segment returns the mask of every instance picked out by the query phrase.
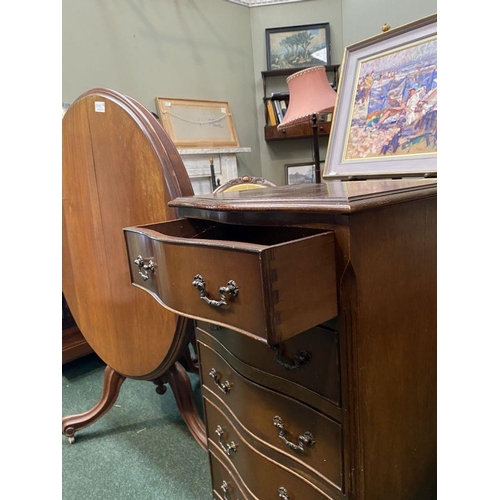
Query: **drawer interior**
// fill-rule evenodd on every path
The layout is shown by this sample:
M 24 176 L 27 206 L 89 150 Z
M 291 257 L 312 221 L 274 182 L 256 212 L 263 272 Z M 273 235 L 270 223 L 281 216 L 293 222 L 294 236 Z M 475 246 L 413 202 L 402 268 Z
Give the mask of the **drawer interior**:
M 228 327 L 271 344 L 277 344 L 337 315 L 337 286 L 335 263 L 335 231 L 314 228 L 288 227 L 244 226 L 189 218 L 132 227 L 124 229 L 133 284 L 148 291 L 169 309 L 178 314 Z M 228 290 L 229 285 L 237 290 L 233 298 Z M 217 290 L 223 298 L 218 299 Z
M 291 227 L 280 227 L 279 230 L 275 227 L 259 226 L 247 226 L 224 224 L 206 220 L 192 219 L 177 219 L 177 220 L 152 224 L 141 227 L 155 232 L 165 236 L 184 238 L 199 240 L 220 240 L 271 246 L 280 244 L 327 232 L 327 231 L 313 228 Z

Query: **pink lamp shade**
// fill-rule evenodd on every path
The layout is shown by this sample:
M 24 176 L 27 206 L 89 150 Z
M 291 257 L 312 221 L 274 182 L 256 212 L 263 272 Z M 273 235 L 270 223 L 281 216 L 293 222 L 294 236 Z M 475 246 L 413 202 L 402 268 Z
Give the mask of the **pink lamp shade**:
M 315 66 L 298 72 L 291 75 L 286 80 L 288 85 L 290 97 L 288 107 L 284 118 L 277 128 L 281 130 L 310 120 L 312 116 L 319 113 L 332 111 L 336 103 L 337 95 L 329 83 L 324 66 Z

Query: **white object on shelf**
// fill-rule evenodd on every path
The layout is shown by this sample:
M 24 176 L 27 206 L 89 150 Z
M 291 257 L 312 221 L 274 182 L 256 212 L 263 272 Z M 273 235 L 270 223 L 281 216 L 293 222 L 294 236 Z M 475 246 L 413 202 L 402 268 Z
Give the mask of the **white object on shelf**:
M 231 180 L 238 177 L 237 161 L 236 154 L 241 153 L 251 152 L 251 148 L 247 147 L 237 147 L 233 148 L 209 148 L 177 149 L 183 161 L 191 181 L 193 188 L 195 194 L 207 194 L 213 191 L 212 186 L 210 166 L 210 158 L 213 159 L 215 177 L 222 185 Z

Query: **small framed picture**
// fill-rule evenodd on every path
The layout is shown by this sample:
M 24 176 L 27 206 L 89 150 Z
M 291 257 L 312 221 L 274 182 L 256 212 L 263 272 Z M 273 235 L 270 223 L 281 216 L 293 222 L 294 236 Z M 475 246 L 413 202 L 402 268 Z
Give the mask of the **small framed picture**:
M 314 24 L 288 27 L 272 28 L 266 29 L 266 44 L 267 66 L 267 70 L 274 70 L 290 68 L 303 68 L 311 66 L 324 65 L 331 65 L 330 38 L 329 23 L 322 23 L 320 24 Z
M 316 183 L 315 171 L 315 167 L 314 162 L 305 163 L 285 164 L 285 185 L 299 184 Z M 324 165 L 324 162 L 320 162 L 320 169 L 322 169 Z

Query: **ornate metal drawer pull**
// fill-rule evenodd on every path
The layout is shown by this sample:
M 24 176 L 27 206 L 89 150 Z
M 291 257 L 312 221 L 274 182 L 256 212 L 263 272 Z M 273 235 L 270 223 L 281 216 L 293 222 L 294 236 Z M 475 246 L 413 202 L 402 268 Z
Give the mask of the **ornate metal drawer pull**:
M 228 281 L 227 286 L 219 288 L 220 297 L 219 301 L 208 298 L 206 292 L 206 285 L 204 280 L 201 275 L 198 274 L 194 277 L 192 285 L 200 291 L 200 298 L 206 302 L 211 306 L 215 307 L 219 307 L 227 304 L 226 298 L 224 294 L 227 294 L 234 298 L 238 295 L 239 289 L 235 282 L 232 280 Z
M 286 361 L 282 358 L 282 353 L 279 344 L 276 344 L 269 347 L 276 353 L 273 359 L 281 365 L 286 371 L 290 370 L 297 369 L 307 364 L 311 361 L 311 357 L 310 353 L 304 350 L 295 356 L 294 356 L 292 364 Z
M 220 383 L 217 371 L 213 367 L 209 373 L 209 374 L 214 380 L 218 388 L 225 394 L 229 393 L 231 389 L 231 384 L 227 381 Z
M 227 444 L 224 437 L 224 432 L 221 427 L 222 426 L 218 425 L 215 431 L 216 433 L 219 437 L 219 443 L 222 449 L 226 455 L 230 456 L 232 454 L 230 453 L 234 453 L 238 450 L 237 449 L 236 445 L 233 440 L 231 443 Z
M 223 481 L 221 487 L 222 490 L 224 494 L 224 500 L 228 500 L 227 494 L 229 490 L 229 487 L 226 481 Z
M 283 500 L 289 500 L 289 495 L 287 491 L 284 487 L 280 487 L 279 489 L 278 487 L 278 494 L 280 499 Z
M 224 494 L 223 499 L 224 500 L 230 500 L 230 496 L 229 498 L 227 495 L 229 491 L 229 487 L 226 481 L 224 479 L 221 486 L 221 488 Z
M 278 416 L 273 417 L 273 423 L 279 430 L 280 428 L 279 437 L 287 446 L 296 451 L 304 452 L 305 450 L 304 445 L 311 446 L 315 444 L 315 441 L 312 434 L 308 431 L 304 432 L 304 435 L 299 435 L 298 439 L 301 443 L 297 445 L 286 439 L 285 434 L 285 426 L 283 420 Z
M 141 277 L 142 277 L 145 282 L 147 280 L 151 277 L 148 273 L 150 270 L 152 275 L 155 271 L 156 263 L 150 257 L 149 262 L 145 263 L 145 261 L 141 255 L 137 255 L 139 256 L 134 260 L 134 262 L 138 267 L 139 273 Z

